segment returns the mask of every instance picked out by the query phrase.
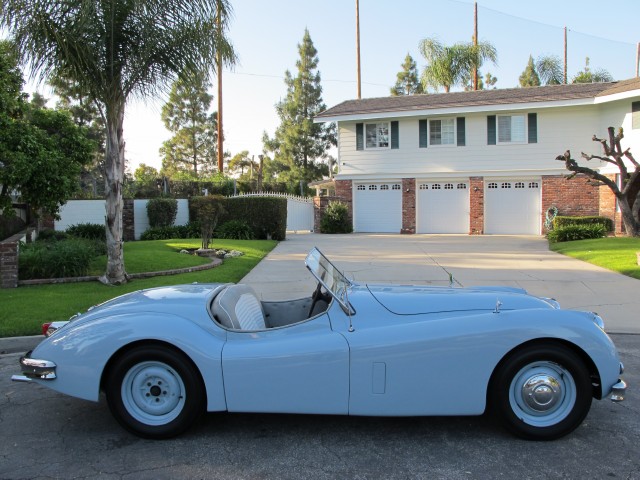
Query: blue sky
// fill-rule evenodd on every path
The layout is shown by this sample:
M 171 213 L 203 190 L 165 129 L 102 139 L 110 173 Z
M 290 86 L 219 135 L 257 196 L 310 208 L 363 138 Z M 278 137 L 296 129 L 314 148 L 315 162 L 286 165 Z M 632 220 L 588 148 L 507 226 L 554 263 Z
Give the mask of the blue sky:
M 262 131 L 272 134 L 279 123 L 274 106 L 286 93 L 283 77 L 286 69 L 294 71 L 298 54 L 297 47 L 307 27 L 318 53 L 324 100 L 327 107 L 356 97 L 355 38 L 355 0 L 231 0 L 234 10 L 229 34 L 239 56 L 239 63 L 232 71 L 223 71 L 225 149 L 233 154 L 245 149 L 256 156 L 262 152 Z M 637 27 L 640 16 L 640 2 L 636 0 L 620 0 L 608 5 L 601 1 L 587 0 L 540 0 L 532 1 L 502 0 L 479 0 L 478 4 L 479 16 L 479 38 L 493 43 L 498 50 L 498 66 L 484 66 L 482 72 L 489 71 L 498 78 L 497 88 L 515 87 L 530 55 L 552 54 L 562 56 L 564 25 L 568 27 L 568 66 L 569 78 L 584 67 L 585 57 L 589 55 L 591 68 L 606 68 L 617 80 L 635 76 L 636 46 L 640 38 Z M 470 40 L 473 32 L 473 2 L 464 0 L 360 0 L 362 97 L 386 97 L 408 51 L 421 69 L 425 63 L 418 51 L 418 44 L 424 37 L 436 37 L 446 44 Z M 125 125 L 127 157 L 133 168 L 141 162 L 160 168 L 158 149 L 168 135 L 160 120 L 160 110 L 164 99 L 147 100 L 129 104 Z M 212 93 L 217 94 L 214 77 Z

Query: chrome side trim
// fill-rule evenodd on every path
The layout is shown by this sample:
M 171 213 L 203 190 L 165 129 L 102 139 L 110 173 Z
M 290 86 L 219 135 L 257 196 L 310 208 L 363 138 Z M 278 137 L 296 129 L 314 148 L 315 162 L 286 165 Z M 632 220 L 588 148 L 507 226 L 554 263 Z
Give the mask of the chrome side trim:
M 11 380 L 13 381 L 20 382 L 31 383 L 32 381 L 32 379 L 23 375 L 12 375 Z
M 20 364 L 22 368 L 22 372 L 27 378 L 34 379 L 53 380 L 57 378 L 56 373 L 56 363 L 46 360 L 28 358 L 31 352 L 28 352 L 26 355 L 20 358 Z
M 613 385 L 610 399 L 615 402 L 619 402 L 624 401 L 625 397 L 625 393 L 627 388 L 627 385 L 625 381 L 620 378 L 617 383 Z

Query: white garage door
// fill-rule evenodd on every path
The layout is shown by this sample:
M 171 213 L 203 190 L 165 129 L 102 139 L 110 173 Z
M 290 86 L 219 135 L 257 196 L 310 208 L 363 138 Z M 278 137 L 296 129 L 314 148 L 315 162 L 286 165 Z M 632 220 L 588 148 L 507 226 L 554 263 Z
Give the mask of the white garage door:
M 522 234 L 539 235 L 541 228 L 541 182 L 537 180 L 489 180 L 485 179 L 485 234 Z
M 418 183 L 417 207 L 417 233 L 469 234 L 469 203 L 468 182 L 444 182 L 428 182 Z
M 356 185 L 354 212 L 354 231 L 359 232 L 384 233 L 400 233 L 402 226 L 402 198 L 401 183 L 369 183 Z

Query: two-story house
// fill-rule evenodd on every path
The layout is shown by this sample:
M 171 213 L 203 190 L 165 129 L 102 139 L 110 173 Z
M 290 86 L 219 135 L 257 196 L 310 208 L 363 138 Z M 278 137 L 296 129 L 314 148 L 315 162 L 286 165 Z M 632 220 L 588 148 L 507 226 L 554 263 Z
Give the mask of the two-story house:
M 601 144 L 592 141 L 593 134 L 606 139 L 608 126 L 624 128 L 623 146 L 640 156 L 640 78 L 618 82 L 564 85 L 378 98 L 345 101 L 317 115 L 316 122 L 337 122 L 339 173 L 335 176 L 336 194 L 349 204 L 355 232 L 507 234 L 542 234 L 547 210 L 555 206 L 561 215 L 605 215 L 620 223 L 613 196 L 608 188 L 588 186 L 584 177 L 565 178 L 569 172 L 556 157 L 570 148 L 573 158 L 579 159 L 581 152 L 602 154 Z M 611 175 L 617 173 L 592 160 L 589 165 Z

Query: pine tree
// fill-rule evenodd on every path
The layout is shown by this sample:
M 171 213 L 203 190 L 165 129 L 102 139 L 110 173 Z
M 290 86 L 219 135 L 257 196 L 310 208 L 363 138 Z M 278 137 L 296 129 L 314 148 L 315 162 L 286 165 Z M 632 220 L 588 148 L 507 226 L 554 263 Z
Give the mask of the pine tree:
M 162 108 L 161 116 L 166 128 L 174 134 L 170 139 L 164 142 L 160 150 L 162 158 L 162 173 L 169 177 L 173 177 L 180 173 L 185 173 L 194 178 L 214 170 L 217 156 L 217 112 L 208 113 L 213 99 L 208 90 L 211 86 L 202 72 L 186 77 L 182 77 L 173 83 L 168 101 Z
M 89 164 L 84 166 L 80 176 L 80 185 L 83 190 L 95 196 L 102 192 L 105 181 L 104 174 L 106 131 L 105 124 L 98 107 L 92 99 L 85 88 L 61 70 L 56 70 L 54 74 L 48 81 L 58 99 L 55 108 L 69 111 L 73 121 L 77 126 L 87 128 L 87 137 L 96 143 L 96 148 L 93 161 Z
M 419 79 L 416 63 L 408 52 L 402 65 L 402 71 L 397 73 L 397 81 L 390 91 L 392 96 L 422 94 L 424 91 L 422 84 Z
M 519 83 L 520 87 L 527 87 L 540 86 L 541 84 L 540 78 L 536 70 L 534 61 L 532 56 L 530 55 L 527 66 L 520 76 L 519 79 Z
M 298 45 L 299 58 L 296 63 L 297 71 L 295 77 L 287 70 L 285 74 L 285 83 L 287 87 L 286 97 L 275 106 L 281 123 L 276 130 L 274 138 L 270 138 L 265 133 L 263 140 L 265 151 L 274 153 L 274 161 L 278 166 L 278 180 L 288 182 L 292 191 L 298 191 L 300 180 L 305 184 L 322 177 L 323 173 L 328 173 L 327 165 L 318 161 L 327 158 L 327 150 L 332 146 L 337 145 L 335 125 L 326 125 L 313 122 L 313 117 L 326 108 L 322 100 L 322 88 L 320 82 L 320 74 L 317 69 L 319 60 L 308 30 L 305 29 L 302 43 Z

